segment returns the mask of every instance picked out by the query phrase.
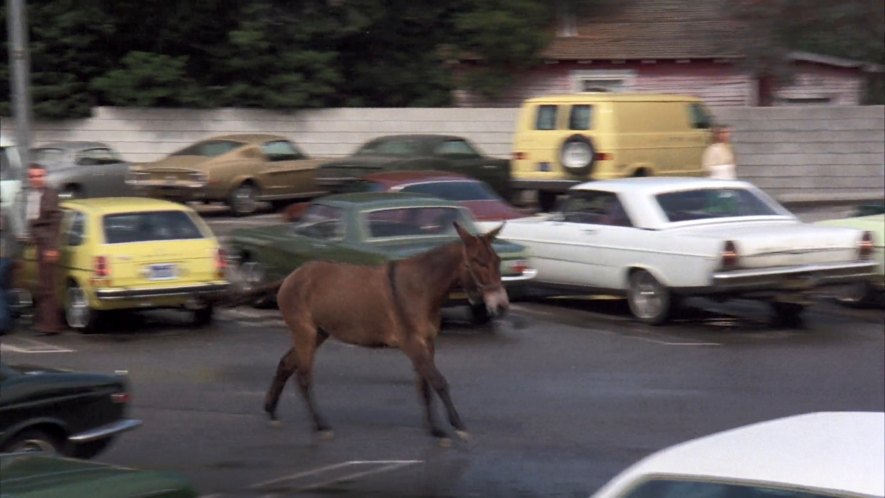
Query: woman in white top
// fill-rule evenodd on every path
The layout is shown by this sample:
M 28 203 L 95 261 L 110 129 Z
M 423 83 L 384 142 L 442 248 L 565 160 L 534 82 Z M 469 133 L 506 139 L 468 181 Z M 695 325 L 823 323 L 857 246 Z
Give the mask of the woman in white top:
M 734 153 L 730 141 L 730 131 L 728 127 L 719 125 L 715 127 L 713 131 L 713 143 L 706 148 L 702 157 L 702 165 L 708 176 L 715 179 L 736 179 L 736 169 Z

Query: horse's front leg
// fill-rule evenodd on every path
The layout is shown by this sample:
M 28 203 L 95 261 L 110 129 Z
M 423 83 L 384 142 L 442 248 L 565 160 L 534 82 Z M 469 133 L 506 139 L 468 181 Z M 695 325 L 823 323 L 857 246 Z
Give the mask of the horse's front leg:
M 279 361 L 275 375 L 265 397 L 264 408 L 272 423 L 278 423 L 278 419 L 276 413 L 279 399 L 286 382 L 296 370 L 296 362 L 297 360 L 294 348 L 290 348 Z
M 440 428 L 436 418 L 436 415 L 433 404 L 433 396 L 430 384 L 421 373 L 416 372 L 416 378 L 419 394 L 423 402 L 425 410 L 425 420 L 428 428 L 433 436 L 440 439 L 444 439 L 448 437 L 447 433 Z
M 300 391 L 314 422 L 315 431 L 325 438 L 333 436 L 329 426 L 317 410 L 312 392 L 313 370 L 314 359 L 316 350 L 325 340 L 329 336 L 320 331 L 316 331 L 313 337 L 296 340 L 296 345 L 295 347 L 298 367 L 296 371 L 296 376 L 298 387 Z
M 435 390 L 445 406 L 449 422 L 456 431 L 457 435 L 463 439 L 468 439 L 468 433 L 450 397 L 448 382 L 435 366 L 433 355 L 433 344 L 424 339 L 415 339 L 406 344 L 403 350 L 409 356 L 418 375 Z M 431 433 L 436 437 L 440 437 L 438 427 L 434 428 L 433 415 L 431 411 L 432 407 L 428 399 L 430 395 L 429 390 L 424 397 L 428 413 L 428 420 L 431 424 Z

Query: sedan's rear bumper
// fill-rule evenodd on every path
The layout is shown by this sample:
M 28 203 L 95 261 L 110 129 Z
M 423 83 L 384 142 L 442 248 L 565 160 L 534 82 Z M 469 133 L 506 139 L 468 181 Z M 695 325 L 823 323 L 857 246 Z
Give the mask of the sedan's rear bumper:
M 75 443 L 85 443 L 102 439 L 112 436 L 119 433 L 134 429 L 142 425 L 142 421 L 135 419 L 122 419 L 112 423 L 77 433 L 68 438 Z
M 826 286 L 847 284 L 872 278 L 875 274 L 877 266 L 875 261 L 859 261 L 850 263 L 819 264 L 759 269 L 751 269 L 717 272 L 713 274 L 711 291 L 719 293 L 726 292 L 773 291 L 782 293 L 787 292 L 802 292 Z
M 215 283 L 213 284 L 205 284 L 173 287 L 153 288 L 109 288 L 99 289 L 95 291 L 96 297 L 102 301 L 108 301 L 128 299 L 141 299 L 158 298 L 180 296 L 204 296 L 217 294 L 226 291 L 229 287 L 230 283 Z
M 139 181 L 137 182 L 129 182 L 129 184 L 135 192 L 148 197 L 175 200 L 202 200 L 206 198 L 206 184 L 202 182 L 178 182 L 172 183 L 160 181 Z

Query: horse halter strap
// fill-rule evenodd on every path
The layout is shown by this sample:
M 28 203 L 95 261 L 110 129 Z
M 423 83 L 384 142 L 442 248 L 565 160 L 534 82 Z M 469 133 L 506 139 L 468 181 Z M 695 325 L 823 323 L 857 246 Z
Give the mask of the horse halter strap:
M 485 292 L 487 289 L 494 288 L 500 285 L 500 283 L 484 284 L 480 282 L 472 266 L 469 262 L 467 253 L 466 252 L 466 245 L 462 250 L 464 261 L 464 267 L 467 271 L 476 289 L 481 293 Z

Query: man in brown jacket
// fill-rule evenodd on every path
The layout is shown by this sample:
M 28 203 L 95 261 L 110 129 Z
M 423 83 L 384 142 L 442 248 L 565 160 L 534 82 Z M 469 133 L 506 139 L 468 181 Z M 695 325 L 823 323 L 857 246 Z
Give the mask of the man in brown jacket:
M 60 319 L 61 309 L 58 300 L 58 280 L 57 269 L 59 258 L 58 241 L 62 215 L 57 192 L 46 183 L 46 168 L 39 164 L 31 163 L 28 169 L 29 183 L 30 187 L 25 198 L 26 215 L 31 237 L 36 246 L 36 254 L 38 266 L 38 276 L 37 305 L 34 329 L 47 334 L 57 334 L 63 332 L 63 325 Z

